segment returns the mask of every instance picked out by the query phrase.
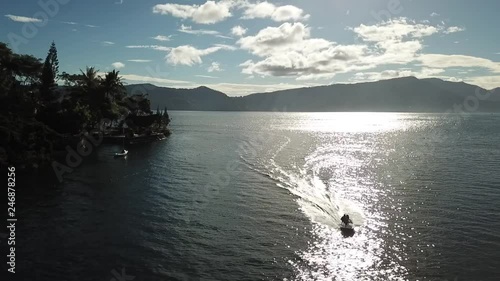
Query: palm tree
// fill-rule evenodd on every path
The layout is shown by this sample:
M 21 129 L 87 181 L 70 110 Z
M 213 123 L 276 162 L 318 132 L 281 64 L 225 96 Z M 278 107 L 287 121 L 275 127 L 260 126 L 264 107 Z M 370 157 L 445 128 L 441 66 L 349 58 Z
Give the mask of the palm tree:
M 125 89 L 123 84 L 119 75 L 119 71 L 113 70 L 113 71 L 106 73 L 103 83 L 104 93 L 105 93 L 105 97 L 110 98 L 112 101 L 121 100 L 124 96 Z
M 96 71 L 94 67 L 88 67 L 87 65 L 85 73 L 84 71 L 80 69 L 82 77 L 84 87 L 87 92 L 91 92 L 93 90 L 97 89 L 98 86 L 100 81 L 100 77 L 97 75 L 98 71 L 97 69 Z
M 102 117 L 101 108 L 104 102 L 104 95 L 100 86 L 102 81 L 102 80 L 98 75 L 98 71 L 93 67 L 86 67 L 85 71 L 81 70 L 81 76 L 80 74 L 81 82 L 81 86 L 80 90 L 82 95 L 83 100 L 88 104 L 91 110 L 93 118 L 93 125 L 97 124 Z
M 81 81 L 81 88 L 84 99 L 86 99 L 91 107 L 96 107 L 103 102 L 103 97 L 102 93 L 99 88 L 102 79 L 98 75 L 98 71 L 93 67 L 86 67 L 85 71 L 81 70 L 81 77 L 80 75 Z

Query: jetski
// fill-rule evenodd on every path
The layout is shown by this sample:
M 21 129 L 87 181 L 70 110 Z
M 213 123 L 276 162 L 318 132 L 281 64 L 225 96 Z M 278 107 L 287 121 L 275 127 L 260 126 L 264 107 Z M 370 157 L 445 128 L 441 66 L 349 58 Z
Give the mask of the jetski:
M 352 221 L 349 217 L 348 215 L 344 214 L 344 215 L 341 219 L 342 223 L 341 221 L 340 229 L 343 235 L 346 236 L 351 236 L 353 235 L 355 231 L 353 222 Z
M 354 225 L 353 225 L 352 221 L 347 224 L 341 223 L 340 228 L 340 230 L 343 236 L 346 237 L 351 237 L 354 235 L 355 231 Z
M 347 224 L 341 223 L 340 228 L 343 231 L 354 231 L 354 224 L 353 226 L 352 222 L 351 222 Z

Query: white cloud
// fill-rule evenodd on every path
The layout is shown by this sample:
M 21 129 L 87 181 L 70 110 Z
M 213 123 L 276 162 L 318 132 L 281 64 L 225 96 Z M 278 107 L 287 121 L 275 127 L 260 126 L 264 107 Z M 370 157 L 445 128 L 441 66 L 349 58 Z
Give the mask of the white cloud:
M 432 17 L 436 17 L 441 15 L 435 12 L 433 12 L 429 15 Z
M 460 68 L 472 68 L 476 67 L 485 68 L 491 71 L 496 73 L 500 73 L 500 63 L 491 61 L 492 60 L 477 57 L 461 55 L 454 55 L 432 54 L 421 54 L 417 60 L 421 62 L 425 66 L 432 67 L 449 68 L 453 67 Z
M 195 75 L 196 77 L 207 78 L 214 79 L 218 79 L 219 77 L 204 75 Z
M 195 64 L 202 64 L 202 57 L 213 53 L 223 49 L 230 50 L 234 49 L 234 47 L 225 45 L 219 45 L 205 49 L 198 49 L 192 46 L 188 45 L 185 45 L 177 47 L 171 49 L 169 54 L 166 57 L 168 63 L 175 65 L 186 65 L 191 66 Z
M 374 53 L 365 59 L 377 65 L 390 64 L 404 64 L 416 61 L 421 61 L 423 66 L 434 68 L 463 67 L 472 66 L 484 67 L 489 68 L 494 71 L 498 71 L 498 64 L 485 59 L 465 56 L 454 56 L 434 54 L 421 54 L 423 47 L 421 40 L 425 37 L 430 36 L 439 32 L 447 33 L 456 32 L 464 30 L 463 28 L 453 26 L 446 28 L 443 26 L 433 26 L 429 24 L 419 23 L 403 18 L 399 18 L 370 26 L 361 25 L 352 29 L 362 40 L 370 44 L 375 44 L 376 48 Z M 377 49 L 384 52 L 377 52 Z
M 120 74 L 121 77 L 125 80 L 143 83 L 156 83 L 164 85 L 168 85 L 170 86 L 180 84 L 187 84 L 192 83 L 188 81 L 178 80 L 174 80 L 163 78 L 158 77 L 144 76 L 132 74 Z
M 238 49 L 235 47 L 230 45 L 224 44 L 214 44 L 215 47 L 218 47 L 224 50 L 228 50 L 232 51 Z
M 342 45 L 320 38 L 311 38 L 310 28 L 301 23 L 285 23 L 278 27 L 268 27 L 261 30 L 256 35 L 243 37 L 238 40 L 239 47 L 262 59 L 256 61 L 251 59 L 241 64 L 242 73 L 250 75 L 288 77 L 294 77 L 298 80 L 329 79 L 340 73 L 369 70 L 381 65 L 403 65 L 424 60 L 423 66 L 429 69 L 441 69 L 458 65 L 461 63 L 454 63 L 454 58 L 446 57 L 451 60 L 447 62 L 434 62 L 431 58 L 421 54 L 424 47 L 422 42 L 423 38 L 445 31 L 445 27 L 432 25 L 427 23 L 419 23 L 403 18 L 399 18 L 371 25 L 361 25 L 357 27 L 346 29 L 352 31 L 362 40 L 358 44 L 348 45 Z M 496 71 L 499 63 L 481 61 L 469 62 L 473 65 L 482 65 Z M 408 72 L 397 72 L 400 76 Z M 421 77 L 429 72 L 417 74 Z
M 251 59 L 239 65 L 243 68 L 242 72 L 249 75 L 274 76 L 295 76 L 298 80 L 317 79 L 327 79 L 332 77 L 337 73 L 346 72 L 355 69 L 362 69 L 367 67 L 359 65 L 360 59 L 365 53 L 366 46 L 360 45 L 339 45 L 324 39 L 314 38 L 310 38 L 310 29 L 301 23 L 285 23 L 278 27 L 269 27 L 262 30 L 256 35 L 241 38 L 238 42 L 242 49 L 248 50 L 253 54 L 263 58 L 263 60 L 255 62 Z
M 330 45 L 327 47 L 321 48 L 316 51 L 308 51 L 302 47 L 312 44 L 313 40 L 309 42 L 297 45 L 297 49 L 281 53 L 277 53 L 267 57 L 260 61 L 256 62 L 249 60 L 241 64 L 243 68 L 242 72 L 250 75 L 273 76 L 283 77 L 285 76 L 294 77 L 298 80 L 327 79 L 334 77 L 336 73 L 343 73 L 356 70 L 360 70 L 375 67 L 371 65 L 364 65 L 358 62 L 360 58 L 358 54 L 362 54 L 364 51 L 362 46 L 338 46 Z
M 82 24 L 77 22 L 67 21 L 57 21 L 64 24 L 73 25 L 82 25 L 86 27 L 92 28 L 96 28 L 99 26 L 88 24 Z
M 486 76 L 470 77 L 465 79 L 464 78 L 465 82 L 473 84 L 484 88 L 489 90 L 494 89 L 500 87 L 500 75 L 495 75 L 497 76 Z M 500 91 L 495 91 L 500 95 Z
M 233 35 L 241 37 L 241 36 L 245 35 L 245 34 L 247 31 L 247 29 L 243 27 L 238 25 L 239 26 L 234 26 L 231 30 L 231 32 Z
M 292 21 L 306 20 L 311 16 L 305 15 L 303 10 L 295 6 L 290 5 L 280 6 L 276 6 L 273 4 L 266 1 L 261 3 L 253 4 L 247 4 L 243 16 L 244 19 L 265 18 L 270 18 L 275 21 L 280 22 L 294 20 Z
M 210 30 L 198 29 L 200 30 L 193 30 L 191 26 L 186 26 L 182 24 L 179 30 L 177 31 L 189 34 L 200 35 L 218 35 L 219 33 L 218 31 Z
M 305 20 L 309 19 L 310 15 L 303 15 L 303 10 L 294 6 L 290 5 L 287 5 L 283 6 L 277 7 L 271 17 L 274 21 L 278 21 L 280 22 L 292 20 L 298 21 L 299 20 Z
M 231 10 L 236 9 L 243 9 L 243 19 L 268 18 L 278 22 L 307 20 L 310 16 L 301 9 L 292 5 L 277 6 L 269 2 L 251 3 L 247 0 L 223 0 L 219 1 L 208 1 L 200 5 L 195 4 L 191 5 L 167 3 L 153 6 L 153 13 L 172 16 L 183 19 L 189 19 L 196 23 L 205 24 L 212 24 L 220 22 L 232 16 Z
M 154 5 L 153 12 L 165 15 L 171 15 L 178 18 L 186 19 L 190 19 L 196 23 L 205 24 L 211 24 L 216 23 L 222 21 L 231 16 L 230 10 L 231 6 L 231 1 L 221 1 L 217 2 L 213 1 L 208 1 L 201 5 L 193 5 L 171 4 L 172 3 Z
M 452 26 L 450 27 L 449 27 L 445 30 L 444 31 L 445 34 L 455 33 L 458 32 L 465 31 L 465 28 L 462 27 Z
M 264 56 L 272 54 L 282 50 L 284 48 L 293 48 L 293 45 L 303 42 L 307 38 L 309 37 L 310 29 L 301 23 L 285 23 L 278 27 L 268 27 L 261 30 L 254 36 L 250 36 L 244 37 L 238 40 L 238 44 L 244 49 L 250 50 L 254 54 L 260 56 Z M 328 44 L 330 43 L 324 39 L 324 44 Z
M 13 21 L 18 22 L 26 23 L 35 22 L 42 22 L 42 20 L 41 19 L 28 17 L 12 15 L 9 14 L 4 16 L 6 17 Z
M 418 71 L 416 71 L 409 69 L 386 70 L 378 72 L 360 72 L 355 74 L 352 81 L 356 82 L 367 81 L 375 81 L 396 78 L 413 76 L 418 78 L 422 78 L 437 77 L 435 76 L 442 73 L 446 70 L 438 68 L 423 68 Z
M 377 43 L 374 47 L 370 45 L 371 54 L 364 58 L 366 62 L 370 62 L 375 65 L 392 64 L 406 64 L 411 62 L 415 60 L 423 47 L 421 42 L 418 40 L 411 39 L 413 40 L 406 41 L 390 40 Z
M 128 45 L 130 46 L 126 46 L 126 48 L 133 49 L 151 49 L 161 51 L 169 51 L 173 48 L 164 46 L 156 45 Z
M 128 59 L 130 60 L 126 60 L 130 62 L 143 63 L 151 62 L 151 60 L 139 59 Z
M 447 34 L 464 31 L 464 27 L 452 26 L 446 27 L 446 23 L 432 24 L 428 21 L 416 21 L 405 18 L 397 18 L 371 25 L 361 25 L 348 29 L 356 34 L 360 40 L 351 45 L 344 45 L 325 39 L 311 37 L 311 28 L 297 21 L 307 20 L 309 16 L 300 8 L 290 5 L 279 6 L 266 1 L 257 3 L 244 0 L 223 0 L 218 2 L 208 1 L 202 5 L 188 5 L 168 4 L 155 6 L 155 12 L 165 14 L 206 24 L 222 21 L 231 16 L 232 9 L 242 9 L 242 19 L 268 18 L 277 22 L 289 21 L 277 27 L 267 27 L 250 36 L 247 35 L 248 30 L 240 26 L 234 26 L 231 30 L 232 35 L 242 37 L 236 42 L 240 47 L 256 57 L 240 64 L 243 73 L 249 76 L 266 76 L 293 77 L 298 80 L 329 79 L 339 73 L 360 72 L 364 79 L 391 77 L 415 76 L 420 77 L 438 77 L 453 81 L 459 81 L 456 77 L 441 76 L 445 69 L 454 67 L 463 68 L 473 67 L 486 69 L 494 73 L 500 73 L 500 64 L 487 59 L 457 55 L 423 54 L 425 38 L 439 33 Z M 218 50 L 216 46 L 205 49 L 197 49 L 189 45 L 173 48 L 167 56 L 167 61 L 172 64 L 192 65 L 202 63 L 202 57 Z M 421 70 L 409 69 L 400 69 L 377 72 L 364 72 L 380 66 L 410 65 L 418 62 Z M 191 34 L 205 34 L 223 37 L 219 32 L 212 30 L 194 30 L 190 27 L 182 25 L 178 31 Z M 495 84 L 497 77 L 492 75 L 487 79 L 475 81 L 490 85 Z M 206 13 L 218 4 L 220 9 L 211 13 Z M 434 12 L 430 16 L 435 17 L 440 15 Z M 235 47 L 225 46 L 228 50 Z
M 212 62 L 212 64 L 208 67 L 207 71 L 210 72 L 218 72 L 222 71 L 221 66 L 220 68 L 220 63 L 216 62 Z
M 431 25 L 413 22 L 403 18 L 399 18 L 380 23 L 378 24 L 369 26 L 362 24 L 358 27 L 352 29 L 364 42 L 381 42 L 389 40 L 395 40 L 400 41 L 407 38 L 420 38 L 437 33 L 439 29 Z
M 104 41 L 100 43 L 104 46 L 111 46 L 115 44 L 114 42 L 108 41 Z
M 260 2 L 262 3 L 253 4 L 249 4 L 244 12 L 244 14 L 243 18 L 247 19 L 262 18 L 270 17 L 276 9 L 276 6 L 268 2 Z
M 234 39 L 231 37 L 222 35 L 218 34 L 220 35 L 215 35 L 215 37 L 226 39 Z
M 438 32 L 447 33 L 458 32 L 464 30 L 464 28 L 453 26 L 447 28 L 443 26 L 434 27 L 427 24 L 422 24 L 409 21 L 405 19 L 398 19 L 373 26 L 362 26 L 352 29 L 355 32 L 365 41 L 370 44 L 375 44 L 376 48 L 363 60 L 366 62 L 371 62 L 376 65 L 405 64 L 413 62 L 417 62 L 423 67 L 421 72 L 417 72 L 408 70 L 404 71 L 397 71 L 397 76 L 410 75 L 418 77 L 434 77 L 452 81 L 460 81 L 460 79 L 455 77 L 443 76 L 431 71 L 443 70 L 449 68 L 480 68 L 488 70 L 493 73 L 500 73 L 500 63 L 483 58 L 461 55 L 425 54 L 421 53 L 423 46 L 421 41 L 423 37 L 432 35 Z M 488 81 L 480 80 L 476 79 L 477 84 L 490 85 L 494 84 L 491 77 Z M 396 73 L 382 73 L 383 75 L 396 74 Z M 373 73 L 371 77 L 380 78 Z
M 151 38 L 159 41 L 170 41 L 172 36 L 171 35 L 167 36 L 162 35 L 158 35 L 154 37 Z
M 124 68 L 125 66 L 125 64 L 121 62 L 115 62 L 111 64 L 113 68 L 118 69 Z

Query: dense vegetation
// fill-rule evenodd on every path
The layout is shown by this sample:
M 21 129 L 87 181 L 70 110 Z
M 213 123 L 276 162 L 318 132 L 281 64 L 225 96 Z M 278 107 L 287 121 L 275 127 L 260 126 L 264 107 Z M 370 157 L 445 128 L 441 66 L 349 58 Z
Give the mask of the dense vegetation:
M 13 53 L 5 43 L 0 43 L 0 164 L 38 165 L 50 162 L 55 151 L 62 150 L 84 131 L 90 132 L 98 130 L 107 134 L 118 131 L 118 133 L 126 122 L 129 133 L 145 133 L 155 131 L 167 132 L 170 120 L 167 111 L 153 113 L 150 108 L 151 104 L 146 94 L 127 95 L 126 91 L 118 71 L 114 70 L 103 74 L 91 66 L 77 74 L 59 73 L 59 64 L 56 47 L 53 42 L 44 61 L 33 56 Z

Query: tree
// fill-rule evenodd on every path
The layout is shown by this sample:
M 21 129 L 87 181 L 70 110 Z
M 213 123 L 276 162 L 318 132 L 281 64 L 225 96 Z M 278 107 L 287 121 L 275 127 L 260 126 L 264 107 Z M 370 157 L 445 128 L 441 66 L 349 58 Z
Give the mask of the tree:
M 63 80 L 64 81 L 64 85 L 71 88 L 74 88 L 82 85 L 80 85 L 83 79 L 82 76 L 82 74 L 68 74 L 67 72 L 63 72 L 63 73 L 59 75 L 59 79 Z
M 43 65 L 41 77 L 40 95 L 43 103 L 47 104 L 51 103 L 56 99 L 55 88 L 57 87 L 56 80 L 58 76 L 59 67 L 59 63 L 57 55 L 57 50 L 54 42 L 53 41 L 49 49 L 48 54 Z
M 171 120 L 167 111 L 167 107 L 165 105 L 164 110 L 162 118 L 163 116 L 163 124 L 166 128 L 168 126 Z
M 97 73 L 98 73 L 98 69 L 97 71 L 94 67 L 89 67 L 87 66 L 85 71 L 84 71 L 80 69 L 83 89 L 88 93 L 95 91 L 98 87 L 100 82 L 100 78 Z
M 65 146 L 63 138 L 59 135 L 46 124 L 34 118 L 36 106 L 39 100 L 39 91 L 41 87 L 41 81 L 43 65 L 39 59 L 30 55 L 16 54 L 11 51 L 6 44 L 0 42 L 0 147 L 3 152 L 0 156 L 0 162 L 5 163 L 36 166 L 41 163 L 46 163 L 50 161 L 54 147 L 60 148 Z
M 133 115 L 148 115 L 152 114 L 150 101 L 147 97 L 147 94 L 134 94 L 136 95 L 129 96 L 123 99 L 122 104 L 122 105 L 126 107 L 130 110 Z
M 121 100 L 125 95 L 125 88 L 123 84 L 119 75 L 119 71 L 113 70 L 113 71 L 106 73 L 105 78 L 103 82 L 103 86 L 105 95 L 106 98 L 110 98 L 113 101 L 117 100 Z
M 83 93 L 83 98 L 85 102 L 89 105 L 92 113 L 94 123 L 98 123 L 102 116 L 101 108 L 104 101 L 104 95 L 100 87 L 101 79 L 98 75 L 98 71 L 93 67 L 86 67 L 85 72 L 81 70 L 82 86 L 80 89 Z
M 13 53 L 7 44 L 0 42 L 0 164 L 11 163 L 31 164 L 50 163 L 55 150 L 62 150 L 71 142 L 71 138 L 62 135 L 74 135 L 79 133 L 84 129 L 95 129 L 103 118 L 130 122 L 138 132 L 151 133 L 156 129 L 165 134 L 169 132 L 166 127 L 170 121 L 166 108 L 162 113 L 158 107 L 155 115 L 151 110 L 151 103 L 146 94 L 127 96 L 118 71 L 107 72 L 103 79 L 98 74 L 98 70 L 92 67 L 88 67 L 76 74 L 69 74 L 65 72 L 59 75 L 57 51 L 54 41 L 51 45 L 45 61 L 29 55 Z M 56 82 L 60 79 L 64 81 L 64 87 L 57 87 Z M 61 94 L 60 100 L 57 94 Z
M 34 107 L 37 102 L 36 98 L 41 68 L 42 66 L 40 60 L 30 55 L 22 55 L 13 53 L 4 43 L 0 43 L 0 109 L 5 110 L 10 109 L 9 112 L 12 112 L 32 115 L 34 112 Z
M 0 97 L 4 97 L 7 96 L 14 81 L 14 79 L 12 67 L 13 63 L 12 62 L 14 54 L 12 52 L 7 46 L 6 44 L 0 42 Z
M 27 87 L 31 90 L 35 90 L 34 87 L 40 83 L 40 77 L 42 70 L 42 65 L 39 59 L 34 57 L 30 55 L 21 55 L 15 54 L 12 59 L 13 65 L 15 66 L 12 70 L 15 77 L 19 84 Z

